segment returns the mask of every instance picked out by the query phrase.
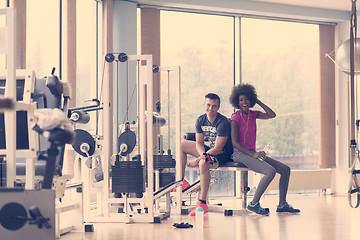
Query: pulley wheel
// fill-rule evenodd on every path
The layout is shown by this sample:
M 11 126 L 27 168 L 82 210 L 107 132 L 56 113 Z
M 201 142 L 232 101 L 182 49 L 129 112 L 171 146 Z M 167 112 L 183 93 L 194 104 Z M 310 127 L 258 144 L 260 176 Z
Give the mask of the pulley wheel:
M 129 130 L 127 130 L 121 134 L 118 139 L 118 151 L 122 156 L 126 156 L 126 155 L 131 153 L 133 150 L 136 144 L 136 135 L 133 131 Z M 120 147 L 122 144 L 126 144 L 127 146 L 127 150 L 123 152 L 120 153 Z
M 15 202 L 11 202 L 4 205 L 0 212 L 0 222 L 3 227 L 8 230 L 15 231 L 21 228 L 26 224 L 27 218 L 27 212 L 25 208 L 20 204 Z
M 113 62 L 115 58 L 113 54 L 111 53 L 107 53 L 105 57 L 105 61 L 109 63 Z
M 153 67 L 153 73 L 158 73 L 159 71 L 159 66 L 154 64 Z
M 118 56 L 118 60 L 121 62 L 126 62 L 128 58 L 128 56 L 124 53 L 120 53 Z
M 76 129 L 75 132 L 75 139 L 73 144 L 72 145 L 75 151 L 79 154 L 85 157 L 87 157 L 87 154 L 81 150 L 81 145 L 85 143 L 88 144 L 89 148 L 88 152 L 89 156 L 92 156 L 94 154 L 95 148 L 95 141 L 91 134 L 84 130 L 80 129 Z

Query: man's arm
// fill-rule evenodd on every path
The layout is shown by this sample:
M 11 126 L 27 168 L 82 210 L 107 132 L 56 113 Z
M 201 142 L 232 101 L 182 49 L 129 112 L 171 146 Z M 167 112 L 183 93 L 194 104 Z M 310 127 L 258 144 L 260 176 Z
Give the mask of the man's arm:
M 207 153 L 211 154 L 212 155 L 216 155 L 220 154 L 227 141 L 228 137 L 226 136 L 217 136 L 215 141 L 215 145 L 214 148 L 210 149 Z
M 204 141 L 204 134 L 202 133 L 196 133 L 196 149 L 200 156 L 202 156 L 204 152 L 205 154 Z

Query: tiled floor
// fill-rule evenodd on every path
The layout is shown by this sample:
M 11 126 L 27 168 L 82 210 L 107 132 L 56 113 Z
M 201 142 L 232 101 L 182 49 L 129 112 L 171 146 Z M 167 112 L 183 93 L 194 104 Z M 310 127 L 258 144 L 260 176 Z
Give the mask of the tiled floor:
M 128 224 L 122 223 L 98 223 L 94 224 L 94 232 L 90 233 L 78 232 L 72 232 L 61 236 L 61 240 L 91 240 L 95 239 L 102 240 L 117 240 L 126 239 L 143 240 L 147 239 L 182 240 L 193 240 L 197 239 L 216 240 L 238 239 L 265 240 L 287 240 L 298 239 L 307 240 L 311 239 L 318 240 L 341 240 L 360 239 L 360 208 L 354 209 L 350 208 L 348 204 L 346 196 L 325 196 L 317 194 L 294 194 L 288 196 L 288 202 L 297 208 L 301 208 L 301 214 L 293 215 L 276 213 L 277 196 L 265 196 L 261 201 L 262 207 L 269 207 L 271 212 L 269 217 L 251 214 L 247 214 L 239 216 L 225 216 L 221 213 L 209 213 L 205 215 L 204 224 L 203 228 L 196 227 L 195 218 L 187 216 L 173 215 L 168 220 L 163 220 L 160 224 L 148 223 L 143 224 L 137 223 Z M 195 226 L 192 228 L 184 229 L 174 228 L 172 225 L 177 222 L 189 222 Z M 232 200 L 226 200 L 225 204 L 232 205 Z

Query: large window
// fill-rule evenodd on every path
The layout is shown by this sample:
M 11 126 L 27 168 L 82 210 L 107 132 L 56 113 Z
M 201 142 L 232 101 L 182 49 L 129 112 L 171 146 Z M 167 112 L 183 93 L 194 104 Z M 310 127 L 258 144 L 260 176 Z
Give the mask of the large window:
M 234 22 L 232 17 L 228 17 L 211 15 L 162 11 L 161 14 L 161 66 L 181 66 L 182 92 L 181 102 L 182 106 L 182 132 L 195 132 L 195 122 L 198 116 L 205 113 L 203 105 L 205 95 L 210 92 L 217 93 L 221 99 L 221 103 L 220 112 L 229 117 L 233 110 L 229 103 L 228 98 L 232 87 L 234 83 Z M 210 194 L 215 195 L 234 195 L 234 173 L 226 172 L 214 171 L 213 176 L 217 178 L 217 182 L 212 185 Z M 164 73 L 161 77 L 162 82 L 161 95 L 163 114 L 167 117 L 167 73 Z M 185 177 L 192 182 L 198 178 L 197 172 L 188 170 Z M 169 122 L 175 123 L 175 119 Z
M 57 68 L 55 74 L 64 80 L 68 80 L 64 74 L 65 51 L 66 33 L 65 29 L 66 25 L 65 10 L 63 1 L 54 1 L 39 0 L 27 2 L 27 68 L 34 70 L 37 78 L 42 78 L 50 74 L 53 67 Z M 85 103 L 85 100 L 96 98 L 96 78 L 98 71 L 96 64 L 97 59 L 96 50 L 96 30 L 97 26 L 96 15 L 98 3 L 96 1 L 78 0 L 76 3 L 77 8 L 76 29 L 76 66 L 77 70 L 76 75 L 76 100 L 76 106 L 85 106 L 93 103 Z M 96 112 L 91 112 L 91 120 L 90 124 L 78 126 L 89 130 L 94 130 L 96 126 L 95 116 Z M 39 9 L 48 9 L 44 11 L 39 14 Z M 59 7 L 62 2 L 62 8 Z M 60 64 L 60 57 L 62 62 Z
M 76 1 L 76 21 L 77 25 L 76 32 L 76 70 L 77 68 L 76 77 L 76 106 L 78 107 L 91 105 L 95 102 L 90 103 L 85 101 L 97 98 L 97 86 L 100 85 L 96 80 L 99 73 L 103 71 L 102 66 L 98 67 L 96 63 L 97 61 L 97 31 L 98 27 L 97 14 L 99 3 L 95 1 L 81 0 Z M 93 134 L 97 134 L 96 130 L 97 118 L 97 114 L 94 110 L 93 112 L 89 112 L 91 121 L 89 123 L 76 126 L 86 130 Z
M 318 169 L 319 139 L 319 25 L 281 21 L 247 18 L 240 18 L 240 27 L 234 26 L 235 22 L 233 17 L 166 11 L 161 11 L 161 65 L 166 66 L 181 66 L 182 72 L 182 132 L 194 131 L 195 120 L 199 115 L 204 113 L 203 107 L 204 95 L 209 92 L 214 92 L 219 94 L 222 99 L 220 112 L 229 117 L 234 110 L 230 105 L 228 99 L 234 82 L 251 83 L 256 87 L 259 98 L 273 109 L 277 114 L 277 118 L 266 121 L 258 121 L 257 149 L 261 149 L 269 141 L 271 145 L 270 156 L 289 165 L 294 169 Z M 234 191 L 234 174 L 214 171 L 213 176 L 218 177 L 218 182 L 212 185 L 210 195 L 232 195 Z M 167 78 L 166 73 L 161 76 L 162 82 L 161 96 L 163 107 L 163 114 L 167 115 Z M 241 55 L 240 69 L 235 69 L 241 78 L 234 80 L 234 67 L 237 54 Z M 186 178 L 192 181 L 197 179 L 196 173 L 187 169 Z M 234 36 L 240 36 L 239 41 L 234 42 Z M 240 49 L 239 53 L 235 53 L 235 49 Z
M 275 119 L 264 121 L 258 121 L 257 147 L 262 148 L 267 142 L 271 142 L 271 156 L 289 165 L 294 169 L 313 169 L 318 168 L 319 140 L 319 31 L 319 25 L 266 20 L 241 18 L 242 78 L 242 82 L 254 84 L 260 99 L 271 107 L 278 114 Z
M 6 69 L 6 55 L 2 53 L 0 53 L 0 69 L 2 70 Z M 5 27 L 6 25 L 6 17 L 4 15 L 0 15 L 0 27 Z M 7 6 L 5 1 L 0 1 L 0 8 L 5 8 Z
M 42 78 L 51 74 L 52 68 L 56 68 L 55 75 L 60 76 L 61 72 L 60 65 L 60 22 L 60 5 L 59 1 L 52 1 L 41 0 L 37 1 L 27 1 L 27 29 L 26 36 L 27 34 L 26 45 L 26 68 L 34 70 L 37 78 Z M 46 11 L 39 12 L 39 9 L 46 9 Z

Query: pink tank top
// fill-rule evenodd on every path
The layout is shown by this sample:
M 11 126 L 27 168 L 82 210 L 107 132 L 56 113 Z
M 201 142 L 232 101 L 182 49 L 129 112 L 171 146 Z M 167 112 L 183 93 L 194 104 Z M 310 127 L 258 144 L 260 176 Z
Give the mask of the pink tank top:
M 243 146 L 248 149 L 255 150 L 256 148 L 256 119 L 258 114 L 258 110 L 250 110 L 248 115 L 244 114 L 239 110 L 234 113 L 233 113 L 231 117 L 231 121 L 236 121 L 238 124 L 238 131 L 239 143 Z M 237 151 L 236 147 L 233 151 Z

